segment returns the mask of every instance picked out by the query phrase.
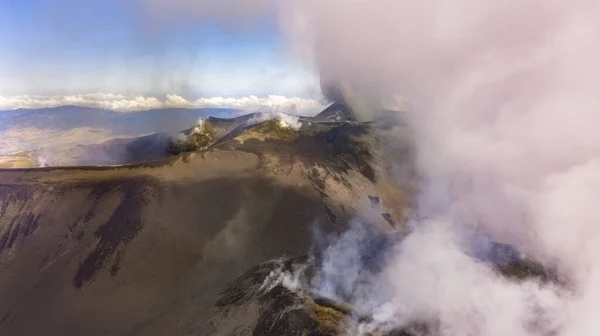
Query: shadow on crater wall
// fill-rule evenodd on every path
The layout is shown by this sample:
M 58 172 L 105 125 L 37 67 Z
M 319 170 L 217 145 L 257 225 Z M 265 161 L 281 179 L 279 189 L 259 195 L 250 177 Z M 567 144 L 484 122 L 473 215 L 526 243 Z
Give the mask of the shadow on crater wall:
M 50 204 L 61 204 L 54 212 L 6 212 L 0 219 L 0 244 L 11 250 L 12 257 L 2 262 L 2 272 L 14 273 L 18 270 L 16 279 L 0 279 L 0 316 L 8 316 L 0 325 L 1 334 L 35 334 L 44 333 L 68 335 L 87 333 L 98 325 L 103 325 L 102 334 L 112 334 L 135 330 L 147 332 L 147 326 L 171 326 L 190 312 L 186 306 L 207 303 L 206 311 L 194 311 L 195 319 L 202 320 L 216 296 L 232 278 L 260 262 L 285 254 L 298 255 L 307 253 L 312 241 L 312 223 L 319 222 L 327 227 L 328 215 L 320 194 L 306 183 L 306 187 L 290 187 L 281 185 L 277 180 L 264 178 L 218 178 L 196 182 L 161 183 L 154 178 L 139 178 L 48 184 L 41 189 L 34 185 L 1 185 L 0 199 L 18 200 L 24 204 L 22 210 L 43 208 Z M 153 295 L 139 296 L 140 291 Z M 34 248 L 35 258 L 28 251 Z M 72 290 L 64 291 L 69 284 Z

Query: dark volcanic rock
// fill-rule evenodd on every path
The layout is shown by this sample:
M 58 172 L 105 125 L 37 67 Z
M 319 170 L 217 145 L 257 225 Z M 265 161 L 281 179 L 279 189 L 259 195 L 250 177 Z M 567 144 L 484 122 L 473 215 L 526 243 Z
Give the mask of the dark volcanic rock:
M 238 316 L 234 311 L 241 312 L 248 311 L 249 306 L 256 305 L 255 313 L 251 322 L 246 332 L 238 335 L 287 335 L 291 336 L 300 335 L 327 336 L 339 335 L 343 331 L 341 326 L 349 311 L 341 311 L 325 301 L 314 298 L 300 286 L 305 286 L 314 267 L 307 258 L 280 258 L 280 259 L 264 263 L 252 269 L 233 281 L 229 285 L 221 294 L 216 304 L 218 309 L 211 321 L 215 327 L 214 334 L 221 334 L 221 330 L 230 329 L 232 324 L 236 324 Z M 290 284 L 285 284 L 284 278 L 294 278 L 299 288 L 289 288 Z
M 368 195 L 378 195 L 382 204 L 396 204 L 400 218 L 409 197 L 385 174 L 385 183 L 363 176 L 352 156 L 352 148 L 342 142 L 354 132 L 346 128 L 332 137 L 326 134 L 336 127 L 347 127 L 344 123 L 306 124 L 299 130 L 281 128 L 277 122 L 267 121 L 246 127 L 244 118 L 234 121 L 208 119 L 218 134 L 227 133 L 207 149 L 153 162 L 114 167 L 77 167 L 0 170 L 0 335 L 269 335 L 297 335 L 330 335 L 344 314 L 314 302 L 313 297 L 275 286 L 268 291 L 253 292 L 240 282 L 240 290 L 219 296 L 230 281 L 254 266 L 284 255 L 308 255 L 313 244 L 316 227 L 325 235 L 346 230 L 349 219 L 361 212 Z M 359 131 L 361 141 L 373 136 L 370 132 Z M 233 322 L 219 324 L 219 319 Z
M 291 335 L 354 335 L 357 326 L 364 323 L 372 323 L 373 317 L 366 315 L 362 315 L 350 305 L 339 300 L 321 296 L 311 290 L 311 280 L 319 271 L 319 257 L 314 258 L 300 257 L 294 258 L 286 257 L 261 264 L 251 269 L 230 283 L 220 295 L 216 303 L 217 308 L 211 321 L 212 333 L 221 334 L 235 326 L 236 330 L 246 330 L 235 335 L 262 335 L 266 336 Z M 391 235 L 375 235 L 365 239 L 360 248 L 365 271 L 375 275 L 379 270 L 374 264 L 382 265 L 385 260 L 383 253 L 401 242 L 408 234 L 399 233 Z M 435 321 L 415 321 L 408 322 L 403 328 L 385 331 L 377 331 L 368 335 L 393 336 L 431 336 L 439 334 L 439 324 Z M 528 261 L 514 255 L 510 264 L 523 270 L 522 277 L 515 277 L 511 274 L 502 271 L 501 274 L 514 281 L 519 281 L 539 277 L 538 272 L 547 272 L 539 263 L 536 267 Z M 506 244 L 492 242 L 494 250 L 508 249 Z M 491 266 L 501 269 L 509 264 L 499 263 Z M 240 320 L 240 314 L 247 314 L 248 319 Z
M 407 120 L 407 116 L 404 112 L 385 109 L 376 109 L 372 111 L 372 119 L 363 123 L 364 124 L 386 130 L 390 130 L 395 127 L 405 127 L 408 125 Z M 358 122 L 351 107 L 343 103 L 335 102 L 329 106 L 313 118 L 310 120 L 317 122 Z
M 369 128 L 365 126 L 354 125 L 350 124 L 343 124 L 333 128 L 325 134 L 326 140 L 333 150 L 336 155 L 344 156 L 350 162 L 368 179 L 375 182 L 377 178 L 373 166 L 374 154 L 377 146 L 375 138 L 369 135 Z
M 349 106 L 341 103 L 334 103 L 314 117 L 314 121 L 342 122 L 347 122 L 356 121 L 351 110 Z
M 136 179 L 97 186 L 92 192 L 93 197 L 98 200 L 108 193 L 117 190 L 123 194 L 121 202 L 106 223 L 102 224 L 93 234 L 98 239 L 98 243 L 92 252 L 87 256 L 79 267 L 73 281 L 75 287 L 80 288 L 87 282 L 91 280 L 95 273 L 104 268 L 110 259 L 117 254 L 111 269 L 111 275 L 115 276 L 118 272 L 125 248 L 137 235 L 142 229 L 144 225 L 142 217 L 142 212 L 144 205 L 148 204 L 151 198 L 157 199 L 161 189 L 157 183 L 149 179 Z

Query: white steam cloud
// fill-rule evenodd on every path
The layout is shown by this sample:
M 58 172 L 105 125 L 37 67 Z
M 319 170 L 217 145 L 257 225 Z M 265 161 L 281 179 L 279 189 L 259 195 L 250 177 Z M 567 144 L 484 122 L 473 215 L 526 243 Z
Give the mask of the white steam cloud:
M 535 314 L 547 315 L 558 335 L 598 335 L 600 328 L 596 313 L 600 308 L 600 218 L 595 202 L 600 198 L 600 98 L 600 38 L 600 2 L 593 0 L 470 1 L 414 0 L 330 1 L 298 0 L 277 2 L 273 8 L 281 14 L 281 23 L 297 50 L 307 50 L 317 65 L 323 82 L 330 83 L 352 103 L 375 100 L 397 94 L 407 98 L 413 107 L 412 124 L 417 135 L 418 165 L 424 178 L 419 199 L 419 216 L 428 220 L 417 225 L 417 231 L 385 272 L 391 308 L 380 323 L 400 324 L 408 317 L 431 315 L 440 321 L 443 335 L 546 335 L 549 330 L 527 326 Z M 575 286 L 573 297 L 562 297 L 551 288 L 541 288 L 533 283 L 514 285 L 498 279 L 486 268 L 463 256 L 456 241 L 475 232 L 485 233 L 495 239 L 517 244 L 534 256 L 557 265 L 560 272 L 568 273 Z M 370 294 L 357 294 L 356 301 L 366 301 Z M 201 1 L 195 11 L 203 12 Z
M 28 95 L 23 95 L 6 97 L 0 96 L 0 109 L 10 110 L 21 108 L 36 108 L 53 107 L 65 105 L 74 105 L 86 107 L 93 107 L 122 112 L 129 112 L 153 109 L 170 108 L 232 108 L 251 111 L 271 111 L 310 115 L 317 113 L 324 107 L 321 101 L 297 97 L 289 97 L 274 95 L 263 97 L 251 96 L 235 98 L 231 97 L 218 97 L 200 98 L 196 100 L 190 100 L 175 94 L 169 94 L 162 100 L 156 97 L 130 96 L 102 93 L 91 93 L 89 94 L 46 96 Z
M 388 282 L 388 286 L 372 287 L 373 293 L 384 288 L 391 297 L 380 324 L 401 324 L 409 318 L 434 317 L 440 321 L 443 335 L 548 335 L 548 329 L 531 326 L 532 320 L 552 321 L 551 329 L 557 330 L 557 335 L 597 335 L 600 329 L 596 313 L 600 307 L 600 216 L 594 204 L 600 197 L 600 133 L 595 129 L 600 120 L 600 76 L 599 3 L 595 1 L 435 1 L 306 1 L 287 3 L 293 9 L 284 13 L 298 17 L 298 25 L 286 27 L 296 42 L 309 41 L 323 80 L 340 85 L 342 93 L 351 92 L 355 101 L 367 101 L 397 94 L 406 97 L 412 104 L 411 122 L 417 135 L 418 165 L 423 177 L 418 210 L 420 218 L 426 218 L 384 272 L 386 279 L 378 279 L 376 283 Z M 461 240 L 477 232 L 522 247 L 529 254 L 555 265 L 574 282 L 574 296 L 562 296 L 557 290 L 528 282 L 518 285 L 505 282 L 461 252 Z M 372 295 L 361 291 L 353 300 L 367 302 Z
M 255 116 L 247 121 L 247 125 L 259 123 L 269 120 L 278 120 L 281 127 L 286 128 L 290 128 L 297 131 L 301 128 L 302 124 L 298 116 L 286 113 L 280 112 L 268 112 L 264 113 L 260 113 Z

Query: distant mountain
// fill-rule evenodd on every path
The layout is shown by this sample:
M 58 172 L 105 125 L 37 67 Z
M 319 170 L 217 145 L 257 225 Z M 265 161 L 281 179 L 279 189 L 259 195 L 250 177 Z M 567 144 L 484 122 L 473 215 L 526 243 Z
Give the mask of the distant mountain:
M 247 113 L 234 109 L 161 109 L 127 113 L 115 112 L 103 109 L 72 106 L 63 106 L 52 108 L 30 109 L 21 109 L 9 111 L 0 111 L 0 153 L 3 157 L 5 168 L 30 164 L 27 160 L 23 161 L 22 155 L 42 166 L 119 165 L 159 160 L 165 156 L 204 149 L 210 146 L 222 143 L 237 137 L 246 130 L 247 123 L 254 118 L 261 118 L 259 113 Z M 333 103 L 315 117 L 299 117 L 298 121 L 303 125 L 320 124 L 327 127 L 344 124 L 359 124 L 351 108 L 343 103 Z M 373 114 L 373 120 L 362 123 L 365 127 L 374 127 L 384 130 L 400 125 L 405 126 L 399 111 L 381 110 Z M 275 122 L 264 127 L 278 128 Z
M 240 109 L 212 108 L 189 109 L 179 108 L 159 109 L 127 113 L 110 111 L 105 109 L 82 107 L 70 105 L 50 108 L 30 109 L 23 109 L 0 111 L 0 131 L 15 127 L 29 127 L 49 129 L 64 130 L 81 127 L 108 129 L 117 134 L 130 135 L 135 135 L 162 132 L 171 133 L 178 132 L 194 123 L 201 117 L 211 116 L 218 117 L 231 117 L 243 113 Z

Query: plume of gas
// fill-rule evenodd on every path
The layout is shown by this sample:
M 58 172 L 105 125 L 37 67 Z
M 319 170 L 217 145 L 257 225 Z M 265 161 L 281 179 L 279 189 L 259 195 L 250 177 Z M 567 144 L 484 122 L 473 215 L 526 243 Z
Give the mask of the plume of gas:
M 298 116 L 293 115 L 281 112 L 265 112 L 257 114 L 252 118 L 247 121 L 248 125 L 254 124 L 270 120 L 279 120 L 279 126 L 283 128 L 290 128 L 296 131 L 301 128 L 302 124 Z
M 444 334 L 507 334 L 538 335 L 544 332 L 523 325 L 537 309 L 530 309 L 533 301 L 542 306 L 550 295 L 547 289 L 533 290 L 530 283 L 519 286 L 499 280 L 483 268 L 465 259 L 451 237 L 466 237 L 481 231 L 494 239 L 516 244 L 535 257 L 558 265 L 559 270 L 574 279 L 574 297 L 562 298 L 562 305 L 548 304 L 544 310 L 561 322 L 559 335 L 596 334 L 600 327 L 594 316 L 594 302 L 600 302 L 599 292 L 592 284 L 598 280 L 600 247 L 599 216 L 592 204 L 600 195 L 600 135 L 593 126 L 599 121 L 600 68 L 597 64 L 600 42 L 595 36 L 600 27 L 595 17 L 600 13 L 597 1 L 477 1 L 308 1 L 285 3 L 292 8 L 286 14 L 302 16 L 302 25 L 287 27 L 295 41 L 309 41 L 324 81 L 353 87 L 352 95 L 363 101 L 399 93 L 410 100 L 412 108 L 410 116 L 418 150 L 418 168 L 423 179 L 418 199 L 418 218 L 426 220 L 420 243 L 413 246 L 419 253 L 400 254 L 390 265 L 391 282 L 397 284 L 388 293 L 413 310 L 422 304 L 444 322 Z M 419 271 L 428 265 L 430 257 L 438 269 L 419 281 Z M 474 325 L 460 316 L 482 322 Z M 418 281 L 401 281 L 413 277 Z M 438 244 L 427 244 L 430 239 Z
M 353 105 L 355 111 L 368 113 L 372 102 L 398 93 L 410 101 L 410 117 L 418 153 L 416 164 L 422 177 L 418 199 L 417 218 L 421 221 L 412 237 L 384 273 L 391 284 L 384 286 L 392 300 L 392 313 L 383 315 L 387 323 L 398 324 L 408 315 L 433 314 L 440 319 L 445 335 L 491 334 L 539 335 L 545 333 L 533 327 L 524 327 L 541 305 L 558 325 L 558 335 L 596 335 L 600 330 L 594 311 L 600 308 L 600 291 L 595 284 L 600 282 L 600 217 L 593 202 L 600 197 L 600 133 L 595 129 L 599 121 L 600 57 L 599 21 L 600 3 L 594 0 L 471 1 L 413 0 L 330 1 L 298 0 L 270 3 L 278 12 L 282 27 L 296 50 L 304 51 L 317 65 L 326 95 Z M 496 278 L 487 269 L 465 257 L 457 243 L 474 232 L 482 232 L 494 239 L 516 244 L 536 258 L 556 264 L 559 270 L 573 279 L 573 297 L 561 297 L 531 283 L 515 285 Z M 555 305 L 553 297 L 560 297 L 561 305 Z
M 355 308 L 359 315 L 371 317 L 358 325 L 350 324 L 353 333 L 364 334 L 375 332 L 389 332 L 421 321 L 441 335 L 547 335 L 560 329 L 565 320 L 563 306 L 571 294 L 557 285 L 543 285 L 535 279 L 519 283 L 504 278 L 482 260 L 475 257 L 478 252 L 485 255 L 485 251 L 473 251 L 471 242 L 447 219 L 440 218 L 420 222 L 404 240 L 378 252 L 385 265 L 378 271 L 372 271 L 372 265 L 366 265 L 365 261 L 382 262 L 375 260 L 364 260 L 365 248 L 378 249 L 373 244 L 365 245 L 365 237 L 372 237 L 372 233 L 363 226 L 356 224 L 332 243 L 324 253 L 322 266 L 313 284 L 318 294 L 348 303 Z

